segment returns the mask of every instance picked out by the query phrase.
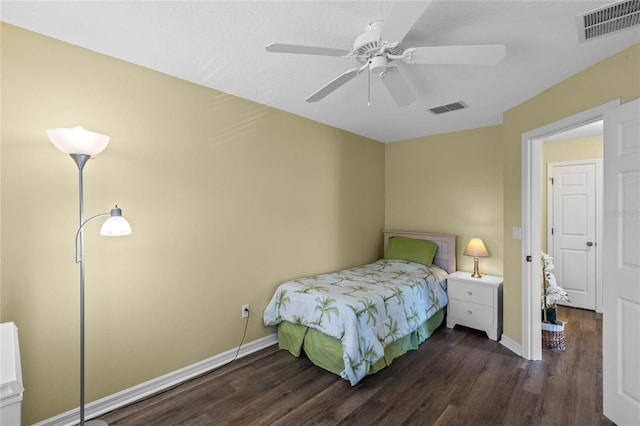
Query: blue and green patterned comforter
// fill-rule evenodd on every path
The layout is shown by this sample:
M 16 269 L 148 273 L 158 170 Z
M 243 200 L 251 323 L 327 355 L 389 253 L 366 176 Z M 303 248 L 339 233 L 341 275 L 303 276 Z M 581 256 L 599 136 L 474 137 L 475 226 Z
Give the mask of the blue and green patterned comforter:
M 279 286 L 264 312 L 264 325 L 276 325 L 285 321 L 314 328 L 342 342 L 345 370 L 340 374 L 354 385 L 365 376 L 370 366 L 383 356 L 385 346 L 412 332 L 432 315 L 447 304 L 447 299 L 445 279 L 447 272 L 438 266 L 427 267 L 421 264 L 400 260 L 381 260 L 364 266 L 285 282 Z

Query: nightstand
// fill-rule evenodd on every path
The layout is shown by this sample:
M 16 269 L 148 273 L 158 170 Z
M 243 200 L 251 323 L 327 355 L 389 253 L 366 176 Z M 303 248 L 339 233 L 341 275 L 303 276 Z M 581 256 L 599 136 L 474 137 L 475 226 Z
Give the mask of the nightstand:
M 447 290 L 449 301 L 447 312 L 446 327 L 451 328 L 458 324 L 479 330 L 485 331 L 488 337 L 493 340 L 498 341 L 502 333 L 502 320 L 503 316 L 502 301 L 502 289 L 503 277 L 484 275 L 480 278 L 473 278 L 469 272 L 458 271 L 447 276 Z

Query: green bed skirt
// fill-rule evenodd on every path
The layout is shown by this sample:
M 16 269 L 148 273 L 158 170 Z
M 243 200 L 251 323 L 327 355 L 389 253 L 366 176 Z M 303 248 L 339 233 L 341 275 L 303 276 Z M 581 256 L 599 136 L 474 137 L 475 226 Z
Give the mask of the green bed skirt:
M 330 337 L 315 329 L 283 321 L 278 327 L 278 344 L 280 349 L 285 349 L 298 358 L 303 351 L 310 360 L 316 365 L 337 375 L 344 371 L 343 352 L 340 340 Z M 445 308 L 443 308 L 422 324 L 417 330 L 385 347 L 384 356 L 370 367 L 368 374 L 373 374 L 390 365 L 393 360 L 411 350 L 417 350 L 419 345 L 430 337 L 443 321 Z

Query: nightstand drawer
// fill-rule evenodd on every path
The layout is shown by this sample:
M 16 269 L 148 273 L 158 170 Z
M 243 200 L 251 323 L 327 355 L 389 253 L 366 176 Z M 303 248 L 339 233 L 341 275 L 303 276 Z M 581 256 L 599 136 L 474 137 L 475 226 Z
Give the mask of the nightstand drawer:
M 474 284 L 456 280 L 448 280 L 448 294 L 450 298 L 458 299 L 464 301 L 482 304 L 488 306 L 493 306 L 493 302 L 494 298 L 493 293 L 493 289 L 482 285 Z
M 493 307 L 456 300 L 449 304 L 449 310 L 448 315 L 457 318 L 461 324 L 467 323 L 471 326 L 486 327 L 491 327 L 494 325 L 493 316 Z

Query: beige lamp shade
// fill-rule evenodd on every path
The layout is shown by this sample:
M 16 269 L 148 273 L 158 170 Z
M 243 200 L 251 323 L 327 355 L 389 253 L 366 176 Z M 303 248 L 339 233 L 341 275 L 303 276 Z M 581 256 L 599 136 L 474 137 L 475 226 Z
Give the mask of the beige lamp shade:
M 478 238 L 472 238 L 469 242 L 463 254 L 467 256 L 472 256 L 474 259 L 474 270 L 471 276 L 474 278 L 483 278 L 479 271 L 478 258 L 481 257 L 488 257 L 489 254 L 482 240 Z
M 107 146 L 110 140 L 109 136 L 102 134 L 86 130 L 80 127 L 73 128 L 55 128 L 47 130 L 47 134 L 50 140 L 58 149 L 67 154 L 81 154 L 94 156 L 103 151 Z
M 489 254 L 483 242 L 480 238 L 472 238 L 469 242 L 463 254 L 467 256 L 478 257 L 489 257 Z

